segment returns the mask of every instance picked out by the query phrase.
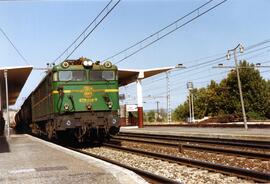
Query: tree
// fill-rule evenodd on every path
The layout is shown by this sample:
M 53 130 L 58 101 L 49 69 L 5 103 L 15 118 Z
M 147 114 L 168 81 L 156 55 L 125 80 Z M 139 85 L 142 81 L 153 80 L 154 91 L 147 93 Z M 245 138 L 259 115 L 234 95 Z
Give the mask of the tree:
M 205 116 L 224 116 L 228 115 L 236 117 L 242 117 L 240 98 L 237 77 L 235 70 L 231 70 L 225 79 L 224 79 L 219 83 L 214 82 L 216 81 L 211 81 L 209 85 L 205 88 L 195 89 L 192 91 L 194 96 L 194 102 L 195 118 L 201 118 Z M 260 75 L 259 71 L 255 69 L 253 64 L 252 65 L 245 61 L 239 63 L 239 71 L 242 87 L 243 96 L 247 117 L 250 119 L 261 119 L 270 118 L 270 82 L 263 79 Z M 178 106 L 173 113 L 173 118 L 176 120 L 185 120 L 189 116 L 188 99 L 183 103 Z
M 181 104 L 174 110 L 173 115 L 173 117 L 172 115 L 174 121 L 176 120 L 180 120 L 184 121 L 188 118 L 186 117 L 189 117 L 189 110 L 188 103 L 187 101 L 185 102 L 183 103 L 185 104 Z
M 269 83 L 260 76 L 260 72 L 256 69 L 255 69 L 253 64 L 249 64 L 248 62 L 244 61 L 239 64 L 240 68 L 239 71 L 242 87 L 245 109 L 247 113 L 247 117 L 253 119 L 259 119 L 270 118 L 266 112 L 269 112 L 270 104 Z M 228 98 L 231 105 L 226 111 L 228 113 L 233 113 L 238 114 L 242 117 L 241 108 L 241 104 L 239 98 L 240 95 L 239 92 L 237 80 L 236 71 L 234 70 L 228 74 L 227 80 L 226 78 L 223 83 L 228 87 L 228 95 L 226 101 Z
M 155 112 L 156 111 L 152 110 L 148 112 L 147 113 L 147 121 L 150 122 L 154 122 L 155 120 Z

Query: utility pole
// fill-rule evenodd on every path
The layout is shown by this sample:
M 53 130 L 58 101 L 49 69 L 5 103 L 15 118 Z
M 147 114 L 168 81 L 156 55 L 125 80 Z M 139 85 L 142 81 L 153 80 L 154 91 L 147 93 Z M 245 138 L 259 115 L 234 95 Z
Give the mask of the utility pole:
M 157 106 L 157 114 L 159 114 L 159 103 L 161 102 L 157 101 L 156 100 Z
M 187 82 L 187 88 L 189 91 L 189 116 L 190 114 L 189 118 L 189 122 L 191 123 L 194 122 L 194 112 L 193 97 L 192 91 L 193 89 L 193 83 L 191 82 Z
M 171 110 L 170 95 L 170 81 L 169 79 L 170 71 L 167 71 L 166 74 L 167 88 L 167 123 L 171 123 Z
M 156 101 L 157 105 L 157 115 L 156 122 L 159 118 L 159 101 Z
M 191 121 L 193 124 L 195 119 L 194 116 L 194 105 L 193 101 L 194 103 L 193 98 L 193 91 L 191 90 L 190 89 L 191 93 L 190 91 L 191 97 L 191 107 L 192 111 L 192 115 L 191 119 L 192 117 Z
M 192 116 L 191 105 L 191 100 L 190 89 L 189 92 L 188 96 L 189 100 L 188 99 L 189 103 L 189 121 L 187 122 L 191 123 Z
M 168 71 L 166 73 L 167 89 L 167 123 L 170 124 L 171 122 L 172 117 L 171 112 L 171 103 L 170 88 L 170 79 L 169 81 L 170 73 L 172 72 Z M 177 64 L 175 67 L 175 69 L 184 68 L 186 68 L 182 65 L 184 64 Z
M 248 129 L 247 120 L 246 116 L 244 103 L 243 98 L 241 83 L 239 72 L 239 70 L 237 58 L 237 49 L 239 48 L 240 53 L 243 53 L 244 49 L 244 47 L 240 44 L 238 44 L 234 49 L 228 50 L 226 57 L 227 57 L 227 60 L 230 60 L 230 53 L 232 50 L 234 54 L 234 58 L 236 70 L 237 75 L 238 85 L 240 95 L 240 99 L 241 103 L 242 111 L 244 122 L 244 126 L 247 131 Z

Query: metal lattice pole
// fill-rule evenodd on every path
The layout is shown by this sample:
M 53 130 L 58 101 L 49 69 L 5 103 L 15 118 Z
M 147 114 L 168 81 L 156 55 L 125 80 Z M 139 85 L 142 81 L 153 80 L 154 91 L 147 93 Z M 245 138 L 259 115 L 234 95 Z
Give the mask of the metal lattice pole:
M 170 82 L 169 77 L 170 71 L 167 71 L 166 73 L 167 87 L 167 123 L 171 123 L 171 109 L 170 94 Z

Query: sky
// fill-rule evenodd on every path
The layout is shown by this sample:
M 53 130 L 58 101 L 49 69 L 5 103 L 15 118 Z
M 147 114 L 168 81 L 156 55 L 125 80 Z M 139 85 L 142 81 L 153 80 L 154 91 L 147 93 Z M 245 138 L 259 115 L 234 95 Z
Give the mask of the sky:
M 221 5 L 146 48 L 118 64 L 118 68 L 143 69 L 171 66 L 181 63 L 187 68 L 173 70 L 170 74 L 171 105 L 173 109 L 186 100 L 188 92 L 185 85 L 189 81 L 193 82 L 194 87 L 205 87 L 212 80 L 219 82 L 228 75 L 228 69 L 212 68 L 219 63 L 229 66 L 234 66 L 233 60 L 225 61 L 226 51 L 235 47 L 238 43 L 242 43 L 245 48 L 270 39 L 270 11 L 270 0 L 229 0 Z M 53 62 L 99 13 L 109 1 L 64 1 L 0 1 L 0 26 L 5 32 L 27 60 L 28 63 L 21 59 L 4 36 L 0 32 L 0 66 L 25 66 L 29 64 L 35 67 L 46 67 L 46 63 Z M 70 58 L 78 58 L 82 56 L 95 60 L 103 60 L 152 34 L 205 3 L 208 0 L 156 0 L 122 0 L 116 7 L 78 49 L 74 52 Z M 143 83 L 144 109 L 155 109 L 157 100 L 161 108 L 166 108 L 166 79 L 164 73 L 157 76 L 145 79 Z M 245 59 L 253 63 L 261 62 L 265 65 L 270 65 L 270 41 L 239 54 L 239 59 Z M 18 99 L 15 108 L 19 108 L 23 101 L 38 84 L 45 75 L 45 71 L 33 70 Z M 136 87 L 133 83 L 120 89 L 120 93 L 126 93 L 126 103 L 136 104 Z M 266 79 L 270 79 L 270 68 L 261 68 L 261 75 Z M 224 59 L 204 65 L 200 64 L 222 56 Z M 117 57 L 109 59 L 114 63 L 124 56 L 129 55 L 127 52 Z M 213 0 L 212 5 L 222 0 Z M 179 25 L 189 19 L 185 19 L 177 24 Z

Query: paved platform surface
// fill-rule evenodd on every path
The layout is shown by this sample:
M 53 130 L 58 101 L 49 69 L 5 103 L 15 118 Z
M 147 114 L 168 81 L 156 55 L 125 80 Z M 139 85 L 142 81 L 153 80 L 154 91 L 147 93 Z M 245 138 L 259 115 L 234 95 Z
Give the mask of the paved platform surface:
M 64 148 L 41 140 L 28 135 L 11 135 L 11 137 L 7 139 L 6 137 L 0 137 L 0 183 L 15 184 L 41 184 L 45 183 L 52 184 L 67 184 L 71 183 L 76 184 L 83 183 L 92 184 L 103 184 L 108 183 L 113 184 L 120 183 L 124 184 L 129 183 L 133 184 L 140 183 L 146 183 L 141 177 L 132 172 L 122 168 L 76 152 Z
M 201 137 L 222 138 L 232 139 L 251 140 L 270 141 L 270 129 L 268 128 L 263 129 L 263 128 L 258 129 L 254 128 L 251 128 L 246 131 L 244 128 L 212 128 L 206 127 L 208 128 L 186 127 L 149 127 L 139 128 L 136 126 L 132 127 L 121 127 L 120 132 L 124 132 L 145 133 L 159 134 L 166 135 L 176 135 L 180 136 Z

